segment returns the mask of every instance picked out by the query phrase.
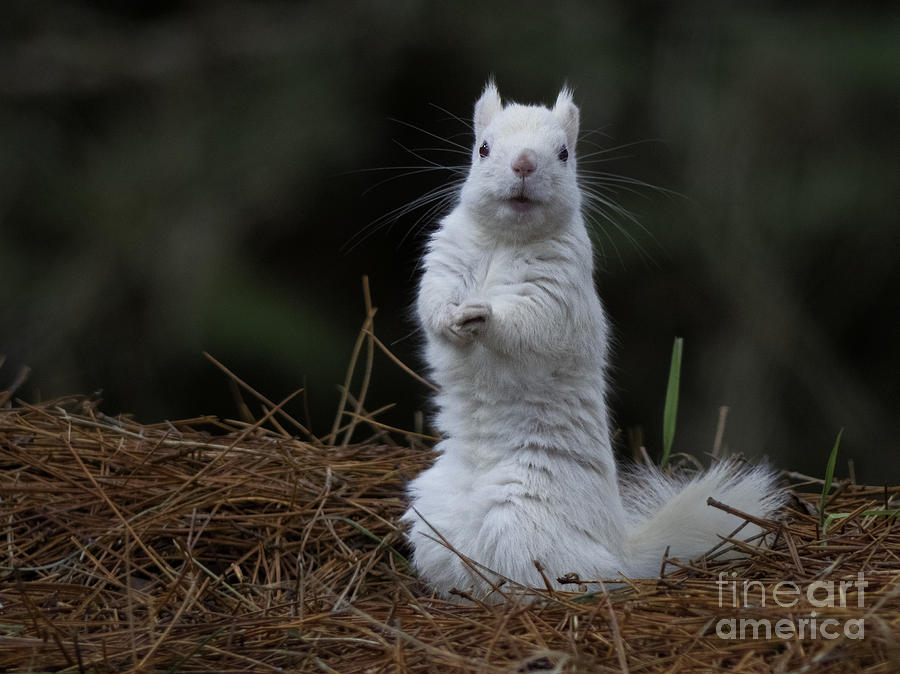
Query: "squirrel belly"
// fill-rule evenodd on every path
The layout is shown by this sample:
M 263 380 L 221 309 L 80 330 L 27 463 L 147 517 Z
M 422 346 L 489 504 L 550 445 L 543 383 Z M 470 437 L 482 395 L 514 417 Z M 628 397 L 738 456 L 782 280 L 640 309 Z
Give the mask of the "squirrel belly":
M 677 481 L 649 468 L 631 472 L 620 481 L 613 455 L 606 395 L 608 322 L 594 287 L 593 251 L 581 213 L 575 152 L 580 113 L 565 88 L 552 109 L 514 104 L 503 106 L 495 86 L 489 83 L 475 107 L 472 165 L 456 208 L 443 219 L 427 246 L 417 301 L 418 317 L 426 337 L 425 356 L 432 378 L 439 386 L 435 424 L 443 439 L 436 445 L 437 461 L 408 485 L 409 509 L 404 516 L 416 568 L 423 579 L 444 595 L 454 588 L 484 597 L 501 578 L 539 587 L 569 572 L 587 578 L 657 576 L 667 546 L 671 557 L 697 558 L 744 521 L 705 504 L 710 496 L 749 514 L 766 517 L 783 500 L 770 470 L 723 462 L 691 481 Z M 535 560 L 546 570 L 542 577 Z

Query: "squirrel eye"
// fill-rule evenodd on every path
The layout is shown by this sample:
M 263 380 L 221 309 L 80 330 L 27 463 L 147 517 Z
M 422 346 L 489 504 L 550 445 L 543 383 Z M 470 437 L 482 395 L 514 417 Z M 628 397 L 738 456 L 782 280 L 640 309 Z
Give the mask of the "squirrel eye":
M 564 145 L 563 145 L 558 154 L 559 161 L 566 162 L 569 156 L 568 148 Z
M 482 158 L 486 158 L 490 153 L 490 149 L 488 144 L 485 140 L 479 149 L 479 154 Z

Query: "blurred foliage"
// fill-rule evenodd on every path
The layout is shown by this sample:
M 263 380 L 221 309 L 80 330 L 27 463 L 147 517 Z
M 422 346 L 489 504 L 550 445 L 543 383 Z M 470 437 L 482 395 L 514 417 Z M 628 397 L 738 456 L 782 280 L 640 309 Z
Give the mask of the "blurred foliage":
M 581 153 L 598 152 L 591 167 L 646 181 L 684 196 L 644 189 L 617 195 L 646 229 L 622 221 L 595 234 L 602 253 L 598 282 L 616 328 L 613 406 L 620 426 L 643 425 L 646 438 L 658 438 L 671 339 L 686 337 L 677 450 L 700 454 L 711 449 L 719 405 L 731 406 L 725 441 L 731 450 L 770 455 L 779 465 L 817 473 L 838 427 L 846 427 L 843 456 L 854 458 L 859 479 L 897 481 L 900 269 L 898 258 L 900 15 L 892 3 L 868 4 L 682 2 L 435 3 L 431 2 L 100 2 L 15 0 L 5 3 L 0 40 L 0 350 L 8 356 L 0 386 L 24 363 L 34 368 L 25 398 L 104 389 L 107 407 L 151 419 L 235 410 L 226 380 L 199 353 L 208 350 L 273 399 L 307 383 L 314 426 L 324 432 L 363 313 L 359 276 L 371 275 L 378 333 L 404 359 L 418 366 L 418 339 L 410 315 L 418 256 L 428 224 L 411 214 L 346 249 L 355 232 L 450 178 L 450 173 L 414 174 L 377 185 L 401 166 L 464 162 L 432 135 L 468 145 L 465 119 L 486 78 L 494 73 L 505 97 L 549 102 L 565 80 L 574 86 L 587 131 Z M 409 428 L 426 392 L 381 360 L 371 400 L 400 403 L 391 421 Z

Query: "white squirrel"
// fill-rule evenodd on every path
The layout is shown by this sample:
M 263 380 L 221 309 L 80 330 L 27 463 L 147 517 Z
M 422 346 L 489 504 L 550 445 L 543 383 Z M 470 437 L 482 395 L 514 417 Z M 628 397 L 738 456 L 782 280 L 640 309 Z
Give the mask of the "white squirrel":
M 408 484 L 409 508 L 404 516 L 419 576 L 444 595 L 454 588 L 484 597 L 500 579 L 478 565 L 474 569 L 445 544 L 482 566 L 523 585 L 541 587 L 568 572 L 585 579 L 658 576 L 664 553 L 685 559 L 700 557 L 743 523 L 742 519 L 706 504 L 709 496 L 754 516 L 766 517 L 784 501 L 771 470 L 724 461 L 691 480 L 672 479 L 651 468 L 630 471 L 620 483 L 612 450 L 606 384 L 609 326 L 594 286 L 593 250 L 581 213 L 582 199 L 576 176 L 576 146 L 580 114 L 567 87 L 560 92 L 553 108 L 512 104 L 504 106 L 493 82 L 489 82 L 474 108 L 474 144 L 471 167 L 454 210 L 444 217 L 427 245 L 417 303 L 418 317 L 426 337 L 426 361 L 437 385 L 435 425 L 442 435 L 435 463 Z M 742 538 L 760 530 L 748 525 L 741 532 Z M 546 569 L 543 578 L 534 561 Z

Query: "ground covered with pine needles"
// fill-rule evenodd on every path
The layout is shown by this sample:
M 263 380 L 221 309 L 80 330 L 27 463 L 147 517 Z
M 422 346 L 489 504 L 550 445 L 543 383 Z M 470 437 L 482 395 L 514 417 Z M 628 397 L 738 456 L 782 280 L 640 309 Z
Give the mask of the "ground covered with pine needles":
M 428 452 L 410 435 L 404 443 L 381 433 L 376 442 L 342 443 L 340 432 L 324 440 L 307 438 L 272 404 L 256 423 L 225 421 L 212 417 L 145 425 L 126 418 L 105 416 L 91 399 L 77 397 L 35 405 L 6 402 L 0 418 L 0 671 L 169 672 L 294 671 L 353 672 L 453 671 L 463 672 L 612 671 L 643 672 L 896 672 L 900 658 L 900 526 L 897 517 L 866 514 L 896 507 L 900 489 L 838 483 L 824 505 L 833 518 L 824 537 L 819 512 L 822 481 L 794 484 L 794 497 L 779 521 L 768 524 L 772 539 L 766 547 L 738 543 L 750 553 L 745 559 L 666 563 L 661 578 L 607 586 L 603 593 L 534 591 L 528 603 L 516 598 L 496 605 L 434 598 L 410 570 L 397 521 L 404 509 L 404 483 L 427 465 Z M 716 633 L 718 621 L 744 618 L 797 621 L 812 614 L 837 621 L 836 637 L 722 639 Z M 816 581 L 847 581 L 844 606 L 816 609 L 801 590 Z M 803 594 L 793 608 L 774 606 L 772 590 L 779 581 L 796 582 Z M 864 620 L 864 639 L 849 637 L 840 626 Z M 731 593 L 753 579 L 748 605 Z M 867 584 L 861 598 L 855 582 L 863 572 Z

